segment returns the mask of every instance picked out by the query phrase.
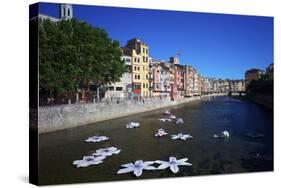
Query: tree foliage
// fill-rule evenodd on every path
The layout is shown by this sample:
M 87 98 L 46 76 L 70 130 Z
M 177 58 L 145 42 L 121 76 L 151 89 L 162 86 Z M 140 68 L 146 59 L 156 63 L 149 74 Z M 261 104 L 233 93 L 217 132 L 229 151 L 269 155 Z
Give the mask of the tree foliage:
M 46 20 L 39 23 L 39 84 L 40 90 L 48 91 L 54 94 L 62 94 L 67 95 L 78 90 L 88 90 L 91 85 L 102 85 L 115 82 L 119 80 L 125 70 L 124 62 L 121 59 L 122 52 L 118 41 L 112 41 L 108 36 L 105 30 L 99 28 L 95 28 L 85 22 L 78 21 L 74 19 L 69 20 L 63 20 L 59 22 L 51 22 L 50 20 Z
M 274 85 L 273 78 L 273 72 L 267 72 L 267 73 L 261 76 L 258 80 L 252 80 L 248 87 L 249 91 L 252 92 L 256 93 L 265 94 L 273 95 L 273 89 Z

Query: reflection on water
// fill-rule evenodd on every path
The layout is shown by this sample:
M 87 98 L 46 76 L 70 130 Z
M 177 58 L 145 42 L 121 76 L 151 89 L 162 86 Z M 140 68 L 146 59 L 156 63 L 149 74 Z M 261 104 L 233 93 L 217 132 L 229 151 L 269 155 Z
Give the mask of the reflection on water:
M 178 125 L 171 122 L 160 122 L 159 120 L 162 116 L 163 109 L 102 122 L 70 129 L 40 135 L 39 154 L 40 158 L 39 163 L 39 184 L 75 183 L 82 182 L 104 181 L 172 177 L 217 174 L 249 172 L 266 171 L 273 171 L 273 114 L 265 109 L 257 105 L 247 101 L 241 101 L 226 97 L 216 97 L 209 100 L 200 101 L 168 108 L 175 116 L 184 118 L 184 124 Z M 180 167 L 180 171 L 176 174 L 171 173 L 169 169 L 158 171 L 145 171 L 141 177 L 137 178 L 131 173 L 118 175 L 116 173 L 122 164 L 139 160 L 168 160 L 169 156 L 174 156 L 178 158 L 188 157 L 192 167 Z M 76 168 L 72 165 L 72 161 L 80 159 L 85 155 L 93 153 L 97 149 L 109 146 L 114 146 L 123 150 L 118 154 L 106 159 L 102 164 L 85 168 Z M 170 140 L 170 135 L 158 138 L 154 137 L 154 132 L 160 128 L 164 128 L 168 134 L 173 134 L 182 133 L 191 134 L 194 138 L 186 141 L 178 140 Z M 83 140 L 94 135 L 104 135 L 109 137 L 109 140 L 99 143 L 87 143 Z M 219 134 L 224 130 L 230 131 L 230 139 L 217 139 L 211 137 L 215 134 Z M 125 126 L 129 121 L 135 121 L 140 122 L 141 126 L 135 129 L 126 129 Z M 257 137 L 250 135 L 261 135 Z

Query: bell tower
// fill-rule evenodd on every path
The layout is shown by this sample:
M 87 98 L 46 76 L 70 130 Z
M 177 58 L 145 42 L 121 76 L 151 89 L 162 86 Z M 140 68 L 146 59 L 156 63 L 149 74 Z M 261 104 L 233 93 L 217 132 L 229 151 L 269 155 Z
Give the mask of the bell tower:
M 73 9 L 71 4 L 61 4 L 60 7 L 60 19 L 69 20 L 67 19 L 72 19 L 73 17 Z

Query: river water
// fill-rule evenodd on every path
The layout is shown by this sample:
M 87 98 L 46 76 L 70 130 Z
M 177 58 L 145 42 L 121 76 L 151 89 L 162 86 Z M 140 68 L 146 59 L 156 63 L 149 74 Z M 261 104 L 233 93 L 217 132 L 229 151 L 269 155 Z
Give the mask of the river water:
M 120 118 L 50 133 L 40 135 L 39 144 L 39 184 L 50 184 L 73 183 L 139 179 L 203 175 L 269 171 L 273 171 L 273 113 L 262 107 L 256 104 L 246 101 L 239 100 L 224 96 L 214 97 L 195 102 Z M 153 171 L 144 171 L 141 177 L 136 177 L 131 173 L 119 175 L 116 174 L 122 164 L 133 162 L 137 160 L 168 160 L 169 156 L 174 156 L 178 158 L 188 157 L 192 167 L 182 166 L 177 174 L 173 174 L 169 169 Z M 85 168 L 77 168 L 71 164 L 72 162 L 92 153 L 96 150 L 107 146 L 114 146 L 122 150 L 119 154 L 106 158 L 102 164 L 92 166 Z M 164 110 L 169 110 L 178 117 L 182 117 L 185 122 L 181 126 L 171 122 L 159 122 Z M 98 143 L 87 143 L 84 140 L 93 135 L 104 135 L 109 137 L 109 140 Z M 186 133 L 191 134 L 194 138 L 186 141 L 178 140 L 171 140 L 170 135 L 176 133 Z M 225 130 L 229 131 L 230 135 L 229 139 L 214 138 L 211 136 Z M 135 129 L 126 129 L 125 126 L 129 121 L 135 121 L 140 122 L 141 126 Z M 154 133 L 158 128 L 163 128 L 169 135 L 159 138 L 154 137 Z M 258 138 L 252 137 L 259 134 Z

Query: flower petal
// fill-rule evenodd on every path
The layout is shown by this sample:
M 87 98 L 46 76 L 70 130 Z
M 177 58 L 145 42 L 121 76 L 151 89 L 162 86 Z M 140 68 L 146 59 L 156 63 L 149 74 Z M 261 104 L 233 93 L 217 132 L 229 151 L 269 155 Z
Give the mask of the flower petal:
M 78 169 L 80 167 L 87 167 L 91 165 L 88 161 L 82 160 L 78 163 L 80 164 L 77 164 Z
M 119 154 L 121 150 L 122 149 L 118 149 L 115 151 L 113 151 L 113 154 Z
M 187 158 L 184 158 L 177 160 L 177 164 L 180 165 L 183 163 L 184 163 L 189 159 Z
M 79 165 L 77 164 L 81 163 L 82 160 L 75 160 L 74 162 L 73 160 L 73 165 Z
M 159 164 L 166 163 L 168 161 L 156 160 L 155 163 Z
M 187 162 L 184 162 L 180 164 L 176 164 L 179 166 L 192 166 L 192 164 Z
M 107 157 L 103 155 L 100 156 L 98 156 L 94 158 L 94 161 L 100 161 L 105 159 Z
M 179 170 L 178 166 L 176 164 L 172 164 L 170 165 L 170 169 L 173 173 L 177 173 Z
M 156 168 L 159 170 L 160 170 L 168 168 L 170 165 L 170 163 L 165 161 L 161 164 L 161 165 Z
M 123 167 L 130 168 L 134 167 L 134 164 L 132 163 L 129 163 L 125 164 L 120 165 Z
M 134 171 L 134 168 L 130 167 L 129 168 L 125 168 L 118 170 L 117 174 L 122 174 Z
M 90 163 L 89 161 L 90 165 L 96 165 L 104 162 L 102 161 L 91 161 Z
M 142 173 L 143 169 L 141 168 L 134 168 L 134 172 L 135 176 L 137 176 L 138 177 L 142 175 Z
M 176 162 L 178 160 L 174 157 L 169 157 L 169 162 Z
M 154 170 L 157 169 L 153 166 L 144 166 L 143 169 L 146 170 Z

